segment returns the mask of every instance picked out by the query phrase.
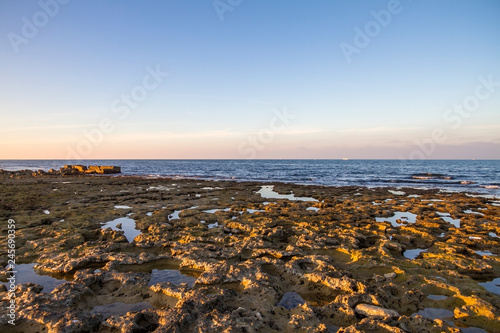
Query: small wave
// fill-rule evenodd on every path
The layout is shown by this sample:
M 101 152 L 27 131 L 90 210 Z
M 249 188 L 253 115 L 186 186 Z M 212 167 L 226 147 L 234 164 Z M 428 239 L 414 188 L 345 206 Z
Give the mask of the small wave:
M 421 173 L 423 174 L 415 174 L 410 177 L 413 179 L 425 180 L 438 179 L 449 180 L 453 179 L 453 177 L 441 174 L 425 173 Z
M 469 184 L 476 184 L 476 182 L 472 181 L 460 181 L 460 184 L 468 185 Z
M 488 189 L 500 189 L 500 186 L 498 185 L 480 185 L 480 187 Z

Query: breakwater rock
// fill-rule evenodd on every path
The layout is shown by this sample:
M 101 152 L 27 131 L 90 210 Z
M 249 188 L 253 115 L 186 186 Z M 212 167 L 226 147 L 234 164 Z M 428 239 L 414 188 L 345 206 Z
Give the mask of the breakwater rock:
M 74 165 L 65 165 L 59 169 L 50 169 L 49 171 L 39 170 L 34 171 L 32 170 L 25 170 L 9 171 L 0 169 L 0 175 L 10 175 L 11 178 L 17 178 L 25 176 L 34 176 L 51 175 L 55 176 L 66 175 L 75 175 L 98 174 L 117 174 L 121 173 L 121 167 L 117 166 L 96 166 Z
M 121 168 L 117 166 L 94 166 L 74 165 L 65 165 L 64 167 L 60 168 L 59 172 L 63 174 L 114 174 L 121 173 Z

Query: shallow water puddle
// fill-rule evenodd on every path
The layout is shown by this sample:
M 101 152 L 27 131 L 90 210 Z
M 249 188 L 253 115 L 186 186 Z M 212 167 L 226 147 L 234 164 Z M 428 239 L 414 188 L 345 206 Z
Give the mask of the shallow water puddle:
M 123 217 L 108 222 L 104 224 L 101 228 L 102 229 L 107 229 L 108 227 L 115 231 L 123 231 L 125 236 L 129 242 L 133 241 L 135 237 L 141 234 L 141 231 L 136 229 L 135 226 L 136 228 L 135 220 L 132 219 L 127 217 Z M 121 228 L 116 227 L 119 224 L 121 224 Z
M 167 269 L 157 270 L 159 269 L 153 269 L 151 273 L 151 278 L 149 282 L 149 287 L 157 283 L 168 282 L 175 285 L 179 285 L 185 282 L 189 287 L 193 287 L 195 283 L 196 278 L 182 274 L 179 270 Z
M 479 283 L 479 285 L 483 286 L 485 289 L 493 293 L 500 295 L 500 278 L 495 278 L 494 280 L 486 282 Z
M 182 210 L 178 210 L 174 211 L 172 214 L 171 213 L 168 217 L 169 222 L 171 220 L 180 219 L 179 215 Z
M 313 207 L 309 207 L 305 210 L 310 211 L 318 212 L 320 209 L 321 208 Z
M 484 214 L 479 212 L 477 212 L 470 210 L 465 210 L 464 213 L 467 214 L 475 214 L 479 215 L 484 216 Z
M 207 225 L 209 229 L 215 228 L 218 227 L 222 227 L 217 223 L 219 222 L 214 222 L 216 223 L 209 224 Z M 205 221 L 201 221 L 201 223 L 205 223 Z
M 318 202 L 318 200 L 310 197 L 295 197 L 294 193 L 286 195 L 277 193 L 273 190 L 274 186 L 275 185 L 263 185 L 260 190 L 255 193 L 262 195 L 260 196 L 267 199 L 286 199 L 294 201 L 305 201 Z
M 145 190 L 148 191 L 152 190 L 163 191 L 169 191 L 175 188 L 170 188 L 163 185 L 159 185 L 157 186 L 151 186 L 147 189 Z
M 149 302 L 143 302 L 128 304 L 120 302 L 116 302 L 111 304 L 95 306 L 90 312 L 92 314 L 101 314 L 105 320 L 106 319 L 115 315 L 123 315 L 129 312 L 141 312 L 142 310 L 154 308 Z
M 442 295 L 427 295 L 427 299 L 428 298 L 432 300 L 443 300 L 448 298 L 448 296 Z
M 132 207 L 124 205 L 115 205 L 114 208 L 117 209 L 131 209 Z
M 495 238 L 500 238 L 497 234 L 496 236 L 496 233 L 491 232 L 490 231 L 489 236 Z
M 449 213 L 447 213 L 437 212 L 441 219 L 453 225 L 457 228 L 460 228 L 460 219 L 455 219 L 451 218 Z
M 462 328 L 463 327 L 459 328 L 462 333 L 489 333 L 485 330 L 477 327 L 472 327 Z
M 473 251 L 477 254 L 481 256 L 494 256 L 496 255 L 492 253 L 488 250 L 484 251 Z
M 185 268 L 180 268 L 181 261 L 170 259 L 162 259 L 140 264 L 132 264 L 116 265 L 115 270 L 119 272 L 137 272 L 150 273 L 151 277 L 149 283 L 150 286 L 161 282 L 168 282 L 177 285 L 184 283 L 191 287 L 193 286 L 197 278 L 201 273 L 201 271 Z
M 15 281 L 16 285 L 30 282 L 41 285 L 44 287 L 42 291 L 46 293 L 50 293 L 58 286 L 66 282 L 66 280 L 60 279 L 55 278 L 47 275 L 41 275 L 36 272 L 34 267 L 37 263 L 31 263 L 29 264 L 19 264 L 15 265 L 15 271 L 18 271 L 15 275 L 16 279 Z M 9 289 L 8 282 L 3 284 Z M 10 277 L 10 274 L 7 276 Z
M 406 193 L 402 191 L 390 190 L 387 191 L 391 193 L 391 194 L 398 195 L 405 195 Z
M 403 254 L 407 259 L 414 260 L 420 253 L 428 251 L 427 249 L 409 249 L 411 250 L 406 250 Z
M 432 320 L 439 319 L 449 319 L 453 318 L 454 315 L 452 311 L 446 309 L 438 308 L 426 308 L 424 309 L 419 311 L 412 316 L 418 315 L 422 316 L 424 318 Z
M 397 222 L 398 220 L 405 221 L 408 223 L 416 223 L 416 221 L 417 215 L 412 213 L 406 212 L 395 212 L 393 217 L 388 218 L 386 217 L 376 217 L 376 222 L 390 222 L 393 227 L 399 227 L 404 224 L 401 224 Z
M 225 209 L 215 209 L 207 210 L 203 211 L 203 212 L 211 214 L 213 214 L 219 211 L 227 212 L 231 210 L 231 208 L 227 208 Z
M 248 209 L 245 211 L 251 214 L 253 214 L 257 212 L 265 212 L 265 210 L 252 209 Z M 245 212 L 241 212 L 239 213 L 243 213 Z

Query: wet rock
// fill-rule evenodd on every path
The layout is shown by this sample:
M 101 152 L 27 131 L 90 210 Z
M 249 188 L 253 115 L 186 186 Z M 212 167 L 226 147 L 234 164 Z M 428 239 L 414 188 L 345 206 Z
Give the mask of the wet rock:
M 281 199 L 269 204 L 257 192 L 263 185 L 258 183 L 228 182 L 158 178 L 92 176 L 80 173 L 91 168 L 66 168 L 75 174 L 62 177 L 59 171 L 46 173 L 34 171 L 0 172 L 0 215 L 16 220 L 16 261 L 37 264 L 35 272 L 67 280 L 49 293 L 44 293 L 40 284 L 23 284 L 17 287 L 19 330 L 55 332 L 74 331 L 129 332 L 327 332 L 329 327 L 340 327 L 339 332 L 458 332 L 440 319 L 430 320 L 416 314 L 427 308 L 442 307 L 454 311 L 454 324 L 498 330 L 500 304 L 498 296 L 484 289 L 479 283 L 500 276 L 498 238 L 500 234 L 500 207 L 492 205 L 490 199 L 469 197 L 459 193 L 443 194 L 432 191 L 404 189 L 404 192 L 420 195 L 412 198 L 392 194 L 385 189 L 337 188 L 280 184 L 275 191 L 313 197 L 321 201 L 313 205 L 321 210 L 314 214 L 307 210 L 311 203 Z M 124 217 L 126 213 L 134 213 L 136 228 L 143 233 L 130 244 L 121 231 L 102 230 L 102 222 Z M 173 271 L 188 276 L 196 284 L 153 283 L 153 269 Z M 400 220 L 396 228 L 388 222 L 376 222 L 377 217 L 393 217 L 398 212 L 415 213 L 416 223 Z M 427 248 L 427 253 L 417 260 L 406 260 L 402 254 L 406 249 Z M 460 229 L 443 220 L 436 212 L 444 212 L 461 221 Z M 290 291 L 296 293 L 289 307 L 277 306 Z M 0 242 L 7 244 L 7 226 L 0 224 Z M 0 307 L 8 305 L 7 291 L 0 288 Z M 114 304 L 121 304 L 128 313 L 106 312 Z M 429 294 L 446 295 L 446 299 L 437 301 L 427 298 Z M 0 257 L 0 263 L 5 267 L 9 259 L 5 251 Z M 132 207 L 125 212 L 115 209 L 115 204 Z M 0 320 L 0 331 L 7 327 L 4 315 Z M 168 218 L 174 211 L 180 211 L 178 220 Z M 464 213 L 469 209 L 480 212 L 485 215 Z M 479 255 L 475 251 L 487 251 L 493 255 Z M 221 209 L 213 215 L 205 211 L 213 209 Z M 8 274 L 0 272 L 0 278 L 6 279 Z M 396 309 L 401 316 L 397 316 L 390 309 Z M 261 211 L 252 214 L 249 209 Z
M 304 299 L 298 294 L 294 292 L 286 292 L 281 299 L 276 305 L 281 306 L 289 310 L 296 308 L 296 307 L 305 303 Z

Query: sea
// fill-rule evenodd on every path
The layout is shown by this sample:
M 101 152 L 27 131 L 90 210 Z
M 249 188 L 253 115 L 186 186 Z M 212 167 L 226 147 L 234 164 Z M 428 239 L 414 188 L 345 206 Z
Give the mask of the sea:
M 121 166 L 123 175 L 134 175 L 154 177 L 191 178 L 198 179 L 243 181 L 280 182 L 309 185 L 344 186 L 433 188 L 455 192 L 468 192 L 500 197 L 500 160 L 89 160 L 79 161 L 57 160 L 0 160 L 0 169 L 12 171 L 26 169 L 47 171 L 52 168 L 58 169 L 66 164 L 105 165 Z

